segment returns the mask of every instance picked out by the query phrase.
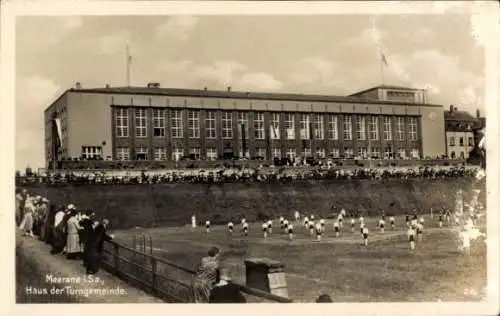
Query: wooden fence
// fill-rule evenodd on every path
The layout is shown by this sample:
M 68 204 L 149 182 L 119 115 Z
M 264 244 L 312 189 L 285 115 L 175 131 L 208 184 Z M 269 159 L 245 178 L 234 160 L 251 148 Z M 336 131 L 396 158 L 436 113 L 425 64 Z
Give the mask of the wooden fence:
M 126 247 L 115 242 L 105 242 L 103 252 L 104 258 L 102 264 L 103 269 L 113 274 L 128 283 L 169 303 L 193 303 L 194 301 L 192 288 L 191 284 L 194 277 L 195 271 L 164 259 Z M 235 283 L 245 295 L 249 303 L 269 302 L 292 303 L 291 299 L 274 295 L 270 293 L 248 287 L 241 284 Z

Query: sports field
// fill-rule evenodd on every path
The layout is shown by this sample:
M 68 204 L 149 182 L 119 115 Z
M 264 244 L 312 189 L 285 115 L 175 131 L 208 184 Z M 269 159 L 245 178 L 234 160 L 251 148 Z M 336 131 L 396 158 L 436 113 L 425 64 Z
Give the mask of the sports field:
M 459 252 L 456 234 L 449 225 L 439 228 L 436 216 L 426 215 L 423 241 L 417 242 L 415 250 L 411 251 L 405 234 L 403 217 L 396 217 L 396 227 L 393 231 L 386 222 L 386 229 L 383 235 L 376 226 L 377 218 L 365 218 L 370 231 L 368 247 L 363 246 L 358 222 L 353 234 L 347 222 L 340 237 L 334 237 L 332 222 L 327 220 L 326 233 L 320 243 L 301 225 L 295 225 L 295 237 L 293 241 L 279 231 L 279 222 L 274 220 L 272 237 L 264 240 L 260 224 L 250 224 L 249 236 L 243 237 L 240 225 L 236 225 L 233 235 L 229 236 L 226 226 L 214 226 L 208 235 L 202 225 L 193 230 L 190 226 L 143 229 L 139 228 L 115 231 L 116 241 L 132 247 L 133 235 L 144 234 L 152 237 L 154 254 L 185 266 L 194 268 L 212 245 L 222 248 L 221 263 L 231 271 L 232 278 L 244 283 L 244 259 L 254 257 L 265 257 L 283 262 L 285 267 L 289 296 L 297 302 L 313 302 L 320 294 L 327 293 L 337 302 L 410 301 L 480 301 L 482 289 L 486 286 L 486 245 L 483 239 L 472 241 L 470 257 Z M 479 223 L 479 228 L 484 232 L 484 218 Z M 186 224 L 190 216 L 186 213 Z

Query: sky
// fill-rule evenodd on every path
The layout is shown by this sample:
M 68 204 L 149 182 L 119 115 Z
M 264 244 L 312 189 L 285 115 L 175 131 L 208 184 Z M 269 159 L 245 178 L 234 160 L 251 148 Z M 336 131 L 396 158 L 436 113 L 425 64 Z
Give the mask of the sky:
M 149 82 L 160 82 L 162 87 L 225 89 L 230 85 L 233 91 L 260 91 L 334 95 L 345 95 L 383 83 L 387 84 L 429 89 L 431 103 L 444 105 L 446 109 L 452 104 L 475 115 L 477 108 L 484 114 L 484 48 L 473 31 L 475 17 L 464 14 L 416 15 L 404 15 L 245 16 L 86 16 L 17 17 L 16 29 L 16 169 L 22 170 L 28 165 L 34 168 L 44 167 L 43 110 L 63 92 L 78 82 L 85 88 L 126 85 L 126 43 L 132 56 L 131 86 L 145 86 Z M 386 56 L 387 66 L 381 67 L 381 52 Z

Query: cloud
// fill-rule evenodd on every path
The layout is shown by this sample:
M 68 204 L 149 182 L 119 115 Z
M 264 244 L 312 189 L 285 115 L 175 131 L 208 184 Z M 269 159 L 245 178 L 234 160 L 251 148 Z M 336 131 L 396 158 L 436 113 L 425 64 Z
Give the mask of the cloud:
M 33 167 L 40 167 L 44 165 L 44 124 L 43 113 L 46 108 L 59 94 L 63 92 L 63 88 L 51 79 L 36 75 L 21 78 L 16 81 L 16 92 L 17 96 L 24 96 L 16 101 L 16 169 L 23 169 L 29 164 Z M 29 91 L 29 93 L 23 93 L 23 91 Z
M 30 49 L 40 48 L 53 45 L 58 43 L 68 35 L 82 26 L 83 22 L 81 16 L 57 16 L 48 18 L 44 17 L 40 17 L 24 16 L 19 19 L 18 29 L 15 35 L 20 38 L 22 44 L 29 45 Z
M 179 16 L 169 17 L 166 22 L 157 27 L 157 37 L 162 39 L 167 37 L 177 39 L 182 41 L 186 41 L 189 37 L 192 30 L 197 26 L 199 19 L 200 18 L 186 15 L 181 15 Z
M 340 88 L 341 89 L 346 86 L 345 75 L 345 69 L 341 69 L 342 67 L 333 61 L 321 56 L 316 56 L 312 57 L 307 57 L 295 62 L 289 66 L 290 72 L 286 77 L 286 82 L 293 86 L 299 86 L 306 89 L 311 90 L 328 88 L 329 89 L 335 88 L 336 89 Z
M 236 82 L 238 86 L 248 88 L 245 90 L 266 91 L 273 91 L 280 90 L 284 84 L 277 80 L 273 76 L 267 73 L 259 72 L 254 73 L 250 73 L 242 75 Z

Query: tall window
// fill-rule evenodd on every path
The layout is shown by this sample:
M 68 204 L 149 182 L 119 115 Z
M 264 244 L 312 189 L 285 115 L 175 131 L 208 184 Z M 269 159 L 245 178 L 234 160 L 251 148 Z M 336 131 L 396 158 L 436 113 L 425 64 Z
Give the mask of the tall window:
M 310 121 L 310 115 L 308 114 L 301 114 L 300 117 L 300 139 L 310 139 L 310 135 L 309 130 L 310 132 L 310 125 L 309 127 Z
M 346 140 L 352 140 L 352 117 L 349 115 L 344 115 L 343 124 L 343 139 Z
M 404 141 L 405 140 L 404 133 L 405 128 L 404 127 L 404 117 L 399 116 L 397 117 L 396 118 L 396 140 L 400 141 Z
M 367 117 L 358 115 L 357 117 L 356 124 L 356 129 L 357 139 L 360 140 L 366 140 L 366 118 Z
M 464 145 L 464 137 L 459 137 L 459 146 L 463 147 Z
M 183 148 L 179 148 L 175 147 L 172 151 L 172 160 L 177 161 L 178 161 L 184 156 L 184 152 Z
M 405 159 L 406 159 L 406 150 L 403 148 L 399 148 L 397 151 L 398 158 Z
M 388 116 L 384 116 L 384 140 L 389 141 L 393 140 L 392 139 L 392 117 Z
M 149 151 L 147 147 L 139 146 L 140 147 L 136 147 L 136 159 L 139 160 L 149 160 Z
M 166 149 L 164 148 L 159 147 L 154 149 L 154 160 L 167 160 L 167 158 Z
M 470 137 L 468 139 L 468 146 L 473 147 L 474 145 L 473 139 L 474 138 Z
M 231 139 L 233 138 L 232 119 L 232 112 L 227 111 L 223 111 L 222 113 L 221 111 L 222 137 L 224 139 Z
M 320 140 L 324 139 L 324 128 L 323 115 L 319 114 L 315 114 L 313 119 L 313 123 L 314 137 L 316 139 L 320 139 Z
M 196 160 L 199 160 L 200 158 L 200 152 L 201 152 L 200 148 L 192 148 L 190 149 L 189 150 L 189 155 Z
M 421 158 L 420 157 L 420 154 L 419 149 L 415 148 L 414 147 L 411 151 L 411 154 L 412 158 L 417 159 Z
M 272 154 L 273 158 L 276 158 L 281 159 L 281 150 L 280 148 L 276 148 L 276 147 L 272 149 Z
M 142 138 L 147 137 L 147 122 L 146 109 L 138 108 L 135 111 L 135 136 L 138 138 Z
M 409 117 L 408 120 L 408 125 L 409 139 L 410 141 L 414 141 L 417 140 L 417 118 L 415 117 Z
M 127 147 L 117 147 L 116 150 L 116 159 L 119 160 L 125 161 L 126 160 L 130 160 L 130 149 Z
M 286 139 L 295 139 L 295 117 L 293 113 L 285 113 L 285 122 L 284 120 L 285 125 L 286 135 Z
M 296 150 L 295 148 L 291 148 L 287 150 L 287 158 L 292 159 L 296 158 Z
M 116 127 L 116 136 L 119 137 L 128 137 L 129 135 L 129 126 L 128 113 L 128 109 L 126 108 L 116 108 L 116 117 L 115 115 L 116 121 L 115 123 Z
M 272 118 L 270 126 L 270 138 L 275 140 L 280 139 L 280 113 L 272 113 Z
M 153 109 L 152 113 L 153 125 L 153 136 L 156 137 L 165 137 L 165 110 L 163 109 Z
M 243 132 L 245 135 L 245 139 L 247 139 L 249 138 L 248 129 L 249 131 L 248 120 L 248 112 L 238 112 L 239 139 L 242 139 L 243 137 Z
M 371 158 L 379 158 L 380 156 L 380 149 L 377 147 L 371 147 Z
M 449 146 L 451 147 L 455 146 L 455 136 L 450 136 L 449 139 Z
M 206 156 L 207 160 L 212 161 L 217 160 L 217 149 L 215 148 L 207 148 Z
M 366 147 L 358 147 L 358 151 L 357 156 L 360 158 L 366 158 L 364 159 L 368 158 L 368 151 Z
M 328 138 L 332 140 L 337 140 L 338 138 L 338 117 L 335 115 L 329 115 L 328 118 Z
M 188 113 L 188 137 L 191 138 L 199 138 L 200 136 L 200 128 L 199 115 L 199 111 L 193 110 L 189 110 Z
M 371 116 L 369 119 L 368 127 L 369 135 L 369 139 L 372 140 L 377 140 L 379 139 L 378 134 L 378 118 L 375 116 Z
M 214 111 L 207 111 L 206 114 L 205 122 L 205 126 L 206 138 L 209 139 L 215 139 L 216 137 L 216 112 Z
M 171 130 L 172 138 L 183 138 L 183 125 L 182 114 L 182 110 L 172 110 L 171 115 Z
M 305 148 L 303 148 L 301 154 L 302 157 L 304 158 L 311 157 L 311 149 L 307 147 Z
M 344 157 L 347 158 L 353 158 L 354 156 L 354 150 L 351 148 L 345 148 L 344 151 Z
M 254 135 L 255 139 L 264 139 L 264 114 L 260 112 L 255 112 L 254 115 Z

